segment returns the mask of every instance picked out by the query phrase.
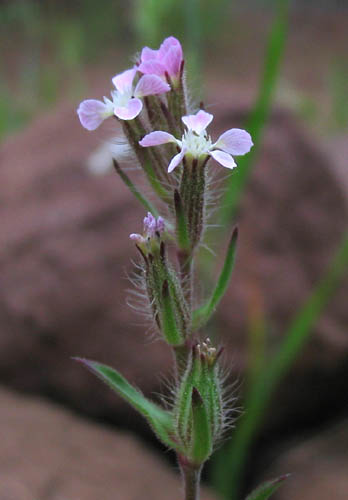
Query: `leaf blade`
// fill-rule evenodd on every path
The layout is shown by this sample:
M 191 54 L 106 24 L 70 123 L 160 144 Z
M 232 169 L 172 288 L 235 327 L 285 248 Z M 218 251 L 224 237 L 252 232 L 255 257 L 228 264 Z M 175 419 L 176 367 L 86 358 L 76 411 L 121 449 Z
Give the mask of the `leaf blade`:
M 247 496 L 246 500 L 268 500 L 273 493 L 277 490 L 290 475 L 288 474 L 275 479 L 266 482 L 262 484 L 254 490 Z
M 82 364 L 106 384 L 121 397 L 125 400 L 146 419 L 160 440 L 166 445 L 177 449 L 177 445 L 173 440 L 171 436 L 174 432 L 171 414 L 156 404 L 149 400 L 138 390 L 129 383 L 119 372 L 108 366 L 98 362 L 89 360 L 82 358 L 72 358 Z
M 238 236 L 238 229 L 236 226 L 232 234 L 225 258 L 224 264 L 213 292 L 209 300 L 201 307 L 195 310 L 193 314 L 193 325 L 194 329 L 201 327 L 208 321 L 222 299 L 227 290 L 234 267 Z
M 151 212 L 156 218 L 159 216 L 158 211 L 155 206 L 151 204 L 151 202 L 144 197 L 136 187 L 126 173 L 122 170 L 117 161 L 113 157 L 113 164 L 116 171 L 119 176 L 124 183 L 139 202 L 143 205 L 147 212 Z

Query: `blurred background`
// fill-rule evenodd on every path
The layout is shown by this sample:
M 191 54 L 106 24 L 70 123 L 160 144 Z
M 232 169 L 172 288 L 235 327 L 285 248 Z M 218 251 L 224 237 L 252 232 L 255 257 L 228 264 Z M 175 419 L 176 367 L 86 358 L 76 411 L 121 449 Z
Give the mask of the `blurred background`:
M 347 241 L 348 191 L 348 3 L 344 0 L 243 0 L 132 0 L 66 1 L 2 0 L 0 6 L 0 197 L 1 223 L 0 354 L 2 447 L 0 453 L 0 500 L 95 500 L 177 499 L 181 493 L 174 457 L 159 446 L 146 425 L 135 412 L 69 358 L 78 355 L 113 365 L 148 396 L 155 398 L 171 375 L 171 355 L 160 341 L 155 343 L 140 320 L 125 303 L 132 263 L 137 258 L 127 235 L 140 230 L 143 210 L 109 167 L 118 129 L 111 119 L 93 134 L 81 128 L 75 110 L 82 99 L 109 95 L 112 77 L 130 66 L 133 55 L 145 45 L 157 48 L 165 36 L 174 35 L 182 42 L 187 62 L 187 76 L 193 104 L 203 99 L 207 110 L 215 115 L 213 135 L 236 125 L 248 129 L 256 142 L 252 153 L 238 160 L 238 170 L 226 179 L 221 208 L 207 236 L 215 257 L 203 249 L 200 258 L 203 281 L 200 300 L 208 295 L 234 223 L 238 223 L 241 234 L 236 266 L 228 293 L 207 333 L 226 348 L 225 362 L 240 413 L 230 439 L 221 447 L 205 469 L 203 499 L 243 499 L 257 483 L 287 473 L 293 474 L 275 494 L 274 500 L 348 499 L 348 425 L 347 384 L 348 376 Z M 125 159 L 125 166 L 138 184 L 142 178 Z

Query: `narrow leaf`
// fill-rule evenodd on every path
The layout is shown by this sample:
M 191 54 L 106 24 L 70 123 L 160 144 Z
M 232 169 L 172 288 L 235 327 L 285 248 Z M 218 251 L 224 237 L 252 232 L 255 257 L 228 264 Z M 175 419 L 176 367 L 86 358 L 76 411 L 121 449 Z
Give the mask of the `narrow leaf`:
M 195 464 L 199 465 L 204 463 L 208 459 L 212 452 L 212 433 L 207 410 L 204 402 L 197 388 L 193 386 L 192 395 L 192 416 L 193 420 L 192 427 L 192 436 L 190 458 Z
M 124 183 L 129 189 L 132 193 L 144 207 L 148 213 L 150 212 L 157 218 L 159 214 L 157 210 L 138 190 L 126 173 L 122 170 L 117 161 L 113 157 L 113 164 L 116 171 Z
M 171 300 L 170 294 L 169 285 L 166 279 L 163 284 L 162 291 L 162 309 L 161 313 L 162 317 L 162 327 L 164 336 L 166 340 L 170 345 L 174 346 L 178 346 L 183 344 L 183 338 L 180 332 L 177 327 L 177 323 Z
M 269 499 L 272 494 L 276 491 L 289 476 L 289 474 L 280 477 L 276 479 L 268 481 L 264 483 L 258 487 L 250 494 L 248 496 L 245 500 L 265 500 Z
M 246 410 L 237 427 L 232 440 L 217 454 L 213 466 L 214 482 L 224 498 L 234 500 L 237 496 L 237 491 L 241 480 L 249 449 L 262 421 L 274 391 L 293 364 L 308 339 L 317 320 L 340 283 L 343 276 L 347 273 L 348 261 L 348 235 L 346 234 L 329 269 L 321 281 L 313 291 L 309 298 L 298 312 L 289 328 L 285 333 L 282 343 L 278 351 L 270 361 L 249 390 L 246 396 L 245 405 Z
M 72 358 L 84 365 L 88 369 L 104 382 L 143 416 L 148 422 L 158 437 L 165 445 L 178 449 L 176 443 L 171 439 L 174 431 L 173 427 L 171 414 L 156 404 L 144 397 L 142 393 L 131 385 L 124 377 L 111 367 L 97 362 L 81 358 Z
M 254 146 L 249 154 L 238 158 L 238 167 L 231 176 L 222 206 L 221 215 L 221 222 L 224 226 L 229 223 L 235 214 L 241 196 L 248 180 L 257 156 L 263 133 L 270 111 L 284 53 L 287 32 L 288 20 L 289 0 L 276 0 L 277 6 L 277 10 L 267 42 L 267 45 L 263 68 L 263 73 L 258 95 L 257 100 L 245 127 L 251 135 L 254 143 Z
M 204 325 L 209 319 L 226 292 L 234 266 L 235 260 L 236 248 L 238 236 L 238 228 L 236 227 L 233 232 L 227 251 L 224 264 L 215 288 L 211 297 L 206 304 L 194 311 L 193 316 L 193 327 L 196 329 Z
M 174 202 L 176 218 L 176 230 L 178 245 L 181 250 L 189 250 L 190 242 L 188 230 L 186 217 L 183 209 L 181 197 L 177 189 L 174 192 Z
M 152 166 L 150 161 L 146 161 L 143 165 L 144 172 L 146 173 L 149 182 L 154 191 L 164 202 L 169 203 L 171 200 L 168 191 L 163 187 L 161 183 L 157 177 L 155 172 Z

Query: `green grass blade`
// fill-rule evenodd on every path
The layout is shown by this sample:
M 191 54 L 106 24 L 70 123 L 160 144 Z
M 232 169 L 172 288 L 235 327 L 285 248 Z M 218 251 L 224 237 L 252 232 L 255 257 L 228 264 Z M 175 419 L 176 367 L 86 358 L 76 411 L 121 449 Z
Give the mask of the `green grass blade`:
M 226 255 L 224 264 L 215 288 L 209 300 L 206 304 L 194 311 L 193 316 L 193 328 L 196 329 L 204 325 L 209 319 L 226 292 L 234 266 L 235 260 L 237 240 L 238 238 L 238 229 L 235 228 L 232 235 Z
M 231 441 L 217 454 L 213 468 L 213 481 L 222 498 L 233 500 L 237 498 L 244 467 L 248 452 L 253 439 L 261 424 L 266 410 L 275 388 L 294 362 L 310 335 L 315 324 L 324 308 L 335 291 L 348 267 L 348 236 L 347 233 L 328 271 L 307 301 L 299 311 L 291 324 L 277 353 L 268 364 L 268 368 L 260 375 L 251 388 L 245 399 L 245 406 L 246 410 L 238 425 Z
M 228 224 L 233 217 L 238 206 L 241 195 L 246 184 L 258 153 L 263 131 L 269 114 L 284 52 L 287 31 L 289 0 L 277 0 L 277 11 L 268 40 L 264 64 L 263 75 L 259 90 L 258 98 L 245 127 L 251 135 L 254 143 L 254 146 L 249 154 L 238 159 L 238 166 L 230 177 L 229 184 L 222 204 L 221 217 L 222 226 Z
M 78 358 L 73 358 L 82 364 L 110 387 L 114 391 L 126 401 L 146 419 L 160 440 L 166 445 L 170 447 L 176 447 L 176 444 L 172 442 L 171 436 L 174 432 L 171 414 L 143 396 L 143 394 L 131 385 L 124 377 L 111 367 L 94 361 Z
M 113 158 L 113 164 L 116 171 L 124 183 L 129 189 L 139 202 L 143 205 L 147 212 L 151 212 L 156 218 L 159 216 L 158 211 L 139 191 L 124 171 L 120 167 L 117 161 Z
M 281 486 L 285 479 L 289 478 L 289 475 L 285 475 L 276 479 L 268 481 L 262 484 L 253 491 L 245 500 L 268 500 L 273 493 Z

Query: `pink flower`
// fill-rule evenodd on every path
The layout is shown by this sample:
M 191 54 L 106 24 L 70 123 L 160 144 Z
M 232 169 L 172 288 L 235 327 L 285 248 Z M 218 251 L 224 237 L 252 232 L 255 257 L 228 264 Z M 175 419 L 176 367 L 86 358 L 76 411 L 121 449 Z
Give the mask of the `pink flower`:
M 147 47 L 142 48 L 140 63 L 138 67 L 139 71 L 145 74 L 154 74 L 164 78 L 166 73 L 174 80 L 175 80 L 179 77 L 183 60 L 183 51 L 180 43 L 175 37 L 170 37 L 165 39 L 158 50 L 154 50 Z
M 148 95 L 158 95 L 169 91 L 171 87 L 157 75 L 143 75 L 134 88 L 133 82 L 137 69 L 133 68 L 115 76 L 112 80 L 116 90 L 111 92 L 112 101 L 104 96 L 104 102 L 92 99 L 81 102 L 77 111 L 82 126 L 88 130 L 94 130 L 107 118 L 114 115 L 123 120 L 131 120 L 138 116 L 142 109 L 143 105 L 141 98 Z
M 215 143 L 212 143 L 211 137 L 207 134 L 206 129 L 213 119 L 213 115 L 201 110 L 194 115 L 183 116 L 182 120 L 187 129 L 180 140 L 176 139 L 173 135 L 162 131 L 155 131 L 146 135 L 139 143 L 142 147 L 149 147 L 163 144 L 171 142 L 175 143 L 180 147 L 180 152 L 172 158 L 168 168 L 168 172 L 172 172 L 181 162 L 185 156 L 196 158 L 203 158 L 211 155 L 215 160 L 223 166 L 230 169 L 237 167 L 232 155 L 243 155 L 249 152 L 253 144 L 250 134 L 244 130 L 238 129 L 232 129 L 228 130 L 221 135 Z

